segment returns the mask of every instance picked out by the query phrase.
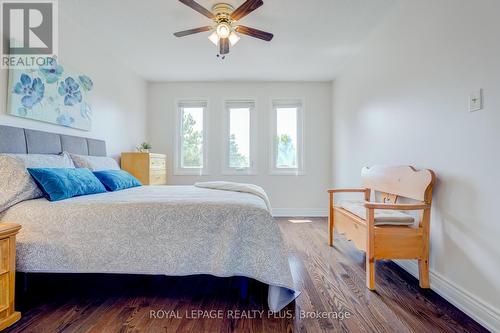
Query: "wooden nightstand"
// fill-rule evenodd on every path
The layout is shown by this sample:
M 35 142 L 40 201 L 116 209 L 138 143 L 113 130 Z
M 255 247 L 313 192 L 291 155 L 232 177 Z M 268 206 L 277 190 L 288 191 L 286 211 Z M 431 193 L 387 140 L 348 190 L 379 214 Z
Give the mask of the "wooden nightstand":
M 121 168 L 135 176 L 143 185 L 166 185 L 166 155 L 161 154 L 133 152 L 127 152 L 121 154 Z
M 14 308 L 15 290 L 15 274 L 16 252 L 16 235 L 22 227 L 18 224 L 4 223 L 0 223 L 0 331 L 19 320 L 21 316 L 20 312 L 16 312 Z

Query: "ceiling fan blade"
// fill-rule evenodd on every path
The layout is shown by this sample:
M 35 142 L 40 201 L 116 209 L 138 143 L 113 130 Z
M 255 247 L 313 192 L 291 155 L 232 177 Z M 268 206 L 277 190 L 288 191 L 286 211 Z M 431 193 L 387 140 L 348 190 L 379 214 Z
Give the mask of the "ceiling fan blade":
M 211 27 L 209 26 L 203 26 L 205 27 L 201 27 L 187 30 L 183 31 L 176 32 L 175 31 L 174 36 L 179 37 L 183 37 L 189 35 L 203 32 L 211 30 Z
M 231 18 L 234 20 L 239 20 L 258 8 L 263 5 L 263 0 L 248 0 L 245 2 L 239 7 L 230 14 Z
M 218 52 L 222 55 L 228 54 L 229 52 L 229 38 L 221 38 L 219 42 L 220 44 L 220 52 Z
M 207 17 L 211 19 L 215 19 L 215 15 L 211 12 L 193 0 L 178 0 L 182 3 L 198 12 Z
M 274 35 L 270 33 L 260 30 L 253 28 L 248 27 L 239 25 L 234 29 L 239 33 L 244 34 L 249 36 L 267 41 L 271 41 L 273 39 Z

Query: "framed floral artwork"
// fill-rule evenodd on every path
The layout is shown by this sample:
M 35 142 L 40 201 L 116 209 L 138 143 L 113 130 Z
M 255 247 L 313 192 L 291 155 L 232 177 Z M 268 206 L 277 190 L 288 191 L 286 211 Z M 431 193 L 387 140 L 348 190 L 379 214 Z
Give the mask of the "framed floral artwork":
M 69 70 L 54 60 L 47 66 L 36 69 L 18 70 L 10 70 L 9 74 L 8 113 L 11 115 L 46 122 L 87 131 L 91 130 L 92 110 L 89 99 L 94 86 L 92 79 L 87 75 Z

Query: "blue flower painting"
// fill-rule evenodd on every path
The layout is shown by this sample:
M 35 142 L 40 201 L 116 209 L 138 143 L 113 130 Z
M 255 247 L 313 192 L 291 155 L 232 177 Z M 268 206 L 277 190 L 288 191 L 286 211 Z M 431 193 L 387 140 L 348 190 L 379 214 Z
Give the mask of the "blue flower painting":
M 85 75 L 81 75 L 80 77 L 79 75 L 79 80 L 84 90 L 89 91 L 91 91 L 93 88 L 93 82 L 89 77 Z
M 80 111 L 80 115 L 84 118 L 89 119 L 91 118 L 92 110 L 90 106 L 85 102 L 82 102 L 81 105 Z
M 45 80 L 47 84 L 52 84 L 57 82 L 60 78 L 64 71 L 64 68 L 60 65 L 58 64 L 56 60 L 53 60 L 50 64 L 44 67 L 40 67 L 40 71 Z
M 54 59 L 38 69 L 10 70 L 9 78 L 8 113 L 15 116 L 32 119 L 84 130 L 90 130 L 93 114 L 90 101 L 91 93 L 95 88 L 93 80 L 87 75 L 73 71 L 68 71 L 67 66 L 63 66 Z
M 17 82 L 13 90 L 13 93 L 21 96 L 21 103 L 24 108 L 31 109 L 42 100 L 44 96 L 45 87 L 40 78 L 32 78 L 26 74 L 21 74 L 19 82 Z
M 65 114 L 61 114 L 56 120 L 58 124 L 69 127 L 74 123 L 74 118 Z
M 73 106 L 82 102 L 82 95 L 79 84 L 71 77 L 67 77 L 64 81 L 60 82 L 58 90 L 59 95 L 64 97 L 64 104 L 68 106 Z

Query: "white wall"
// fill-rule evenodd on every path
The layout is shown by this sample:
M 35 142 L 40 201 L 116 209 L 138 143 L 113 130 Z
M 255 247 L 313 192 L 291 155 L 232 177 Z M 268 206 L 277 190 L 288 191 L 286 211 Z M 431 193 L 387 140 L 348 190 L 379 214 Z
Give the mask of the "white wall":
M 500 224 L 497 205 L 500 201 L 498 166 L 500 162 L 500 23 L 500 2 L 496 0 L 422 0 L 418 1 L 403 1 L 371 36 L 364 48 L 333 85 L 333 179 L 336 186 L 359 185 L 361 167 L 376 164 L 407 164 L 434 169 L 438 178 L 434 199 L 431 227 L 431 285 L 492 330 L 500 331 Z M 473 113 L 468 113 L 468 94 L 479 88 L 484 88 L 485 110 Z
M 168 184 L 192 184 L 196 181 L 205 180 L 229 180 L 254 183 L 262 186 L 269 194 L 275 213 L 298 215 L 322 214 L 326 212 L 327 197 L 325 191 L 330 183 L 330 164 L 331 160 L 330 137 L 331 83 L 300 83 L 258 82 L 249 83 L 233 82 L 182 82 L 180 83 L 150 83 L 148 87 L 148 135 L 153 147 L 153 151 L 167 154 L 169 162 L 168 173 Z M 258 129 L 258 176 L 221 176 L 221 161 L 223 154 L 223 129 L 224 103 L 225 99 L 252 99 L 256 101 Z M 191 176 L 172 176 L 173 167 L 176 100 L 204 99 L 209 101 L 209 128 L 209 162 L 210 176 L 195 177 Z M 270 124 L 272 99 L 293 99 L 302 98 L 304 102 L 304 114 L 305 176 L 283 176 L 269 175 L 269 150 L 271 146 L 271 131 Z
M 63 16 L 60 21 L 59 50 L 59 56 L 61 64 L 86 73 L 94 80 L 95 88 L 91 95 L 91 101 L 93 112 L 92 130 L 88 132 L 11 116 L 6 114 L 7 104 L 7 94 L 8 70 L 0 70 L 0 124 L 94 138 L 106 140 L 109 156 L 117 157 L 123 151 L 128 151 L 132 149 L 139 143 L 145 140 L 146 134 L 146 93 L 147 85 L 145 81 L 133 72 L 119 63 L 118 58 L 103 51 L 103 45 L 98 42 L 95 37 Z

